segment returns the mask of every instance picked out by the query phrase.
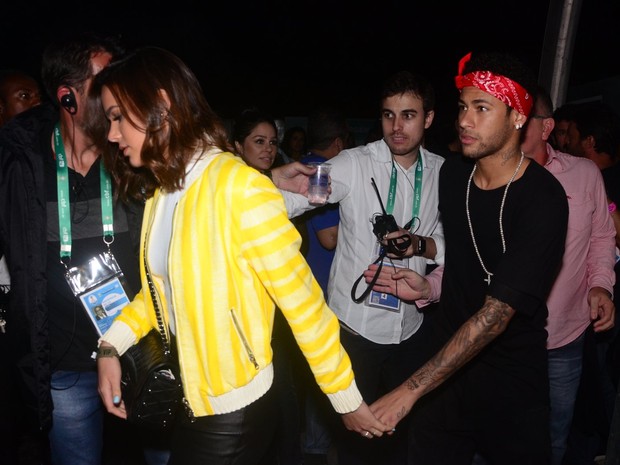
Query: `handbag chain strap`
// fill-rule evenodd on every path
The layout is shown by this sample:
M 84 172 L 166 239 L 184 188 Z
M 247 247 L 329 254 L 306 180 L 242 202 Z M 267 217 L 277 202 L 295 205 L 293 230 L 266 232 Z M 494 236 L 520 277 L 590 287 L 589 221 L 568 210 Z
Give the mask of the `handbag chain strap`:
M 147 253 L 146 246 L 147 240 L 144 241 L 144 252 L 143 257 L 147 281 L 156 316 L 159 331 L 162 339 L 164 351 L 165 355 L 170 355 L 171 351 L 169 342 L 166 333 L 163 315 L 159 306 L 159 299 L 151 275 L 147 262 Z

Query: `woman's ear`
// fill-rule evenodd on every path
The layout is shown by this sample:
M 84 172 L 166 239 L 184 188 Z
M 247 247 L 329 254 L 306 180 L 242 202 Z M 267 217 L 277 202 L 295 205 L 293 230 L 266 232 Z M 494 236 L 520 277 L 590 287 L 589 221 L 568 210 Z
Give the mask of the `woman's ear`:
M 235 141 L 234 144 L 236 153 L 241 156 L 242 154 L 243 156 L 243 148 L 241 144 L 239 142 Z
M 170 99 L 167 93 L 164 89 L 159 89 L 158 92 L 163 101 L 164 101 L 167 112 L 169 112 L 171 105 Z

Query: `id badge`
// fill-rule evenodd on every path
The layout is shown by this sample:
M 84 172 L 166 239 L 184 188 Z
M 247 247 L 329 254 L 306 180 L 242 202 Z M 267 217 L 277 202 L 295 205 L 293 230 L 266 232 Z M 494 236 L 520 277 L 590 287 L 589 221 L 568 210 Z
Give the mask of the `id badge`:
M 379 292 L 372 290 L 369 294 L 365 301 L 365 305 L 371 307 L 378 308 L 396 313 L 400 312 L 401 299 L 391 294 Z M 408 259 L 403 259 L 401 260 L 384 258 L 382 262 L 384 267 L 392 266 L 400 268 L 408 268 Z M 376 257 L 380 256 L 382 244 L 378 243 L 375 247 L 375 255 Z
M 103 334 L 111 325 L 114 319 L 130 301 L 127 295 L 127 282 L 121 269 L 112 253 L 108 251 L 95 256 L 84 265 L 73 267 L 67 270 L 65 277 L 74 295 L 79 298 L 99 335 Z

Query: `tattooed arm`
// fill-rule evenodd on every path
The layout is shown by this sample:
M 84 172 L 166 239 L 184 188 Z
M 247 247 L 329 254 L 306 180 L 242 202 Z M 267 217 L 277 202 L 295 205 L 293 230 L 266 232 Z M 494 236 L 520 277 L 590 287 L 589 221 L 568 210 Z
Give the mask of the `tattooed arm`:
M 486 346 L 505 330 L 515 312 L 510 306 L 492 297 L 487 296 L 483 307 L 463 324 L 437 354 L 421 367 L 401 385 L 379 399 L 371 405 L 371 410 L 379 420 L 388 425 L 393 427 L 407 415 L 419 398 L 436 388 L 474 357 Z

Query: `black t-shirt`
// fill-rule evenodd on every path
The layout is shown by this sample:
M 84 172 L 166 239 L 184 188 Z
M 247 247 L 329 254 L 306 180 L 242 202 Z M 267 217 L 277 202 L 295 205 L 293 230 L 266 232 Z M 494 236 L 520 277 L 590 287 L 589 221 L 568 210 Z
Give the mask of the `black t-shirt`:
M 482 410 L 486 409 L 490 414 L 499 407 L 493 402 L 504 399 L 516 407 L 519 403 L 548 405 L 546 334 L 545 326 L 547 314 L 546 297 L 558 271 L 564 248 L 568 210 L 565 192 L 559 182 L 546 170 L 533 162 L 528 165 L 522 177 L 511 183 L 506 196 L 502 221 L 506 247 L 503 254 L 499 223 L 500 207 L 506 186 L 486 191 L 477 188 L 472 180 L 470 189 L 469 210 L 476 243 L 485 266 L 493 274 L 490 286 L 484 281 L 487 277 L 476 254 L 469 228 L 466 212 L 466 188 L 474 163 L 461 157 L 452 157 L 445 161 L 440 173 L 439 206 L 444 228 L 446 249 L 441 298 L 435 328 L 438 332 L 437 342 L 443 345 L 461 325 L 482 307 L 486 295 L 490 295 L 510 305 L 517 312 L 505 331 L 446 383 L 446 389 L 455 389 L 454 405 L 445 409 L 456 417 L 469 413 L 481 418 Z
M 65 279 L 65 267 L 60 261 L 60 251 L 57 196 L 56 164 L 48 140 L 45 171 L 47 210 L 47 300 L 50 322 L 51 362 L 52 371 L 63 370 L 82 371 L 93 370 L 97 367 L 91 356 L 97 347 L 98 333 L 78 298 L 74 296 Z M 101 207 L 100 174 L 100 161 L 96 160 L 85 177 L 69 168 L 69 193 L 71 213 L 72 244 L 71 267 L 87 263 L 92 257 L 108 250 L 103 241 Z M 139 260 L 137 252 L 131 243 L 126 212 L 122 205 L 114 204 L 114 239 L 111 245 L 111 250 L 124 274 L 130 289 L 127 294 L 130 301 L 139 290 Z
M 620 209 L 620 163 L 617 163 L 607 168 L 606 168 L 601 171 L 603 178 L 607 194 L 610 200 L 613 201 Z M 620 281 L 617 276 L 620 276 L 620 261 L 616 263 L 614 270 L 617 278 L 614 287 L 614 300 L 618 305 L 618 297 L 620 294 Z

